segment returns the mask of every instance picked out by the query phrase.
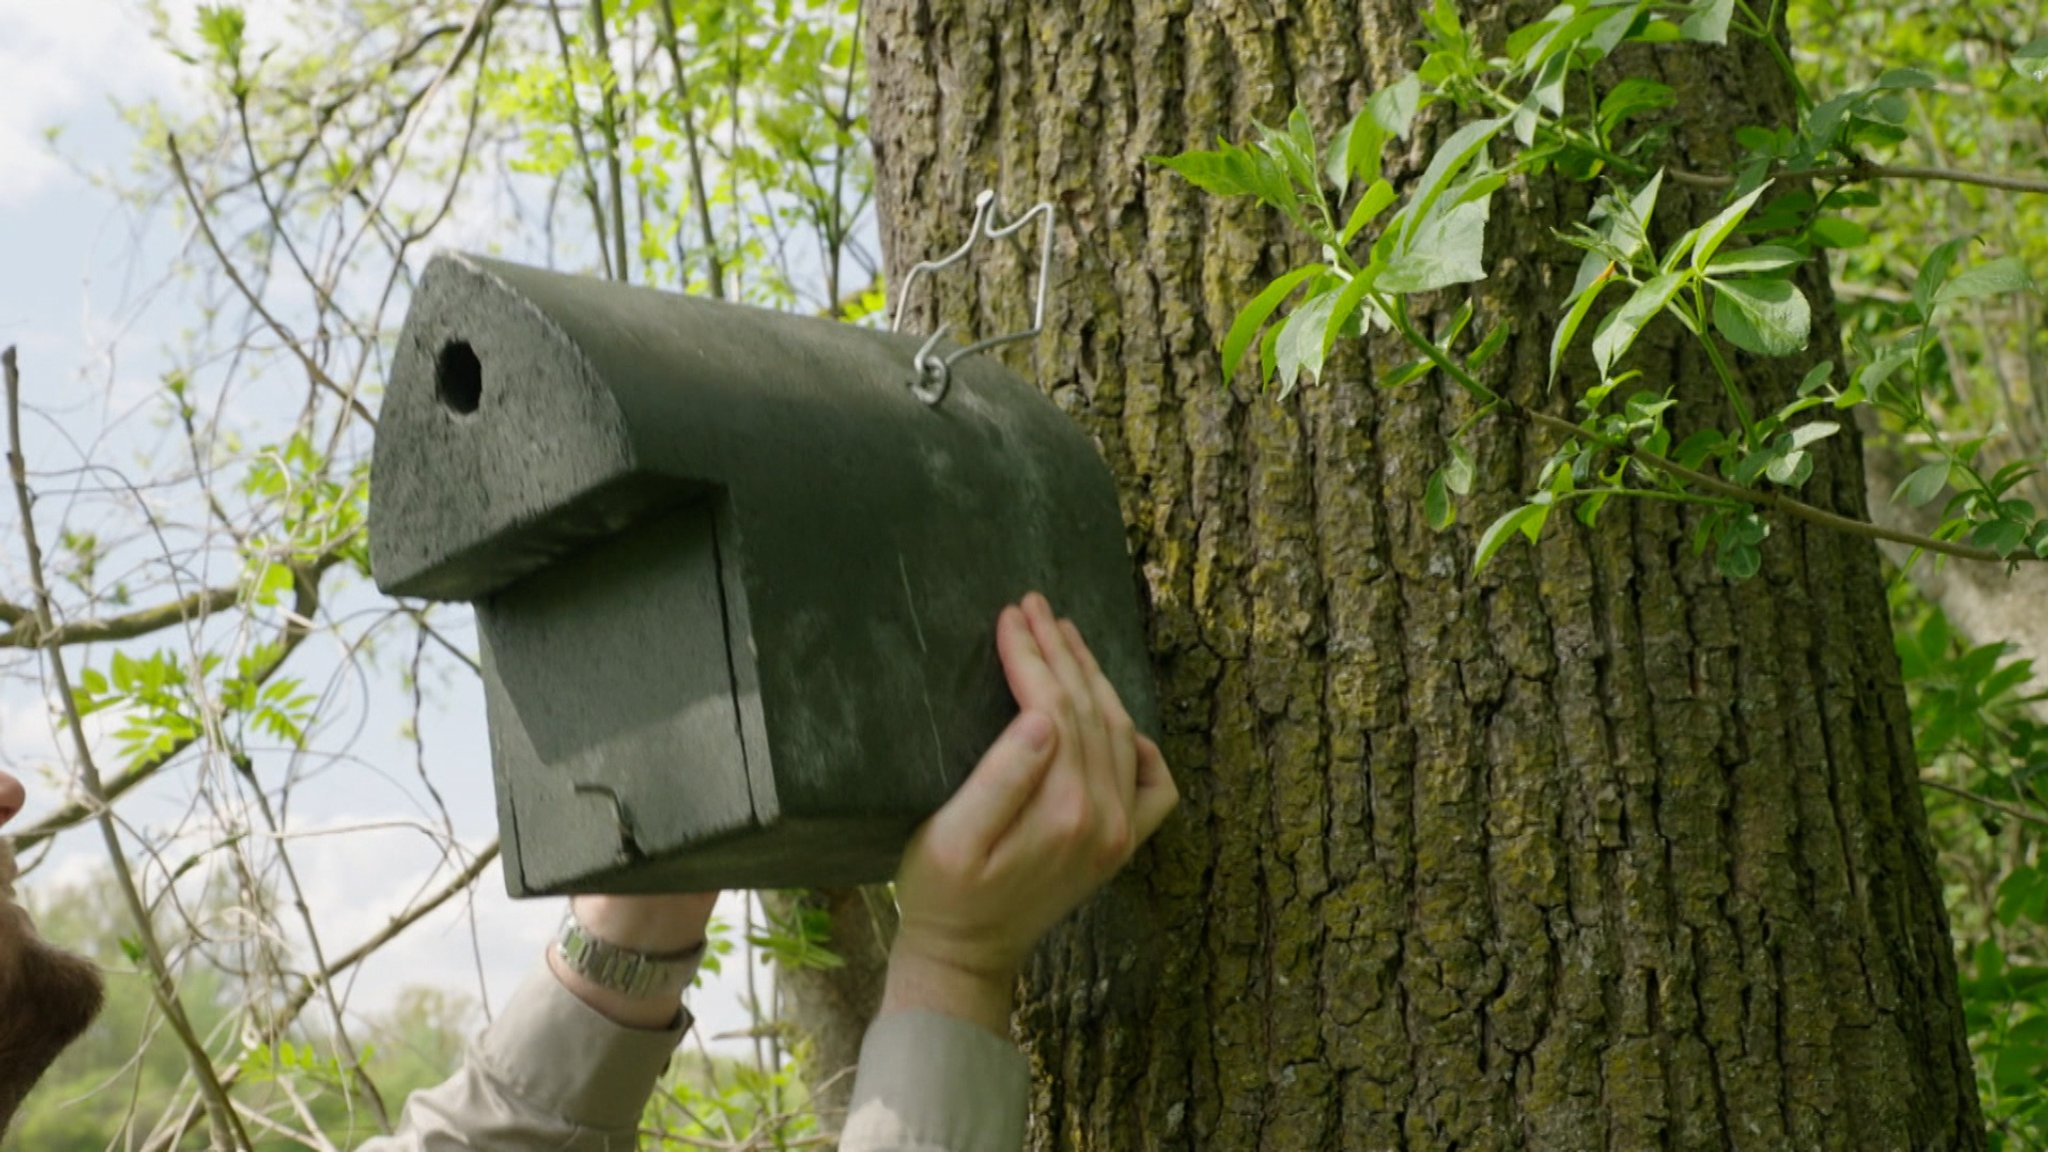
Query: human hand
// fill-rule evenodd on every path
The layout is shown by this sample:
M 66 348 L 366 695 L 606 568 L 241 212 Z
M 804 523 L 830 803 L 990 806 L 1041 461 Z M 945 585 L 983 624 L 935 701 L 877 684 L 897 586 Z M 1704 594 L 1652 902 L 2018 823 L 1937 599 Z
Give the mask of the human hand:
M 997 620 L 998 652 L 1021 713 L 995 742 L 958 793 L 919 829 L 908 847 L 896 881 L 901 922 L 892 954 L 883 1011 L 925 1007 L 963 1018 L 1006 1035 L 1012 985 L 1043 934 L 1111 878 L 1162 824 L 1179 797 L 1158 746 L 1140 734 L 1073 623 L 1056 619 L 1045 598 L 1034 593 Z

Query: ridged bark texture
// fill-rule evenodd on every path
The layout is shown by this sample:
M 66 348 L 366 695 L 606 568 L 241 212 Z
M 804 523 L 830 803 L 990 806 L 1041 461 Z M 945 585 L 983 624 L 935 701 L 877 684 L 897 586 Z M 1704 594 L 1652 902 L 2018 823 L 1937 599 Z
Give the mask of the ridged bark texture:
M 976 191 L 993 186 L 1012 212 L 1049 198 L 1061 216 L 1046 333 L 1010 358 L 1094 435 L 1117 477 L 1147 600 L 1169 752 L 1187 800 L 1136 868 L 1046 945 L 1028 978 L 1017 1028 L 1036 1069 L 1035 1149 L 1777 1150 L 1973 1150 L 1984 1142 L 1876 553 L 1869 543 L 1776 520 L 1760 578 L 1730 585 L 1689 544 L 1695 513 L 1663 504 L 1609 508 L 1594 531 L 1556 518 L 1539 549 L 1513 545 L 1481 574 L 1471 571 L 1476 532 L 1523 497 L 1553 443 L 1520 421 L 1490 416 L 1470 439 L 1481 475 L 1458 528 L 1438 535 L 1423 522 L 1424 489 L 1468 403 L 1437 384 L 1381 393 L 1370 382 L 1413 356 L 1385 336 L 1346 348 L 1324 382 L 1283 402 L 1225 382 L 1216 350 L 1234 312 L 1274 273 L 1314 254 L 1260 207 L 1208 198 L 1146 158 L 1238 138 L 1303 102 L 1324 137 L 1415 60 L 1416 6 L 1391 0 L 869 0 L 872 109 L 884 244 L 893 274 L 959 243 Z M 1514 333 L 1487 373 L 1494 388 L 1567 416 L 1584 375 L 1544 391 L 1550 324 L 1578 261 L 1549 231 L 1584 217 L 1589 190 L 1548 179 L 1511 184 L 1497 201 L 1474 327 Z M 1739 125 L 1782 122 L 1791 96 L 1765 51 L 1753 46 L 1644 50 L 1626 63 L 1678 89 L 1674 150 L 1690 168 L 1725 171 Z M 1022 247 L 941 278 L 919 316 L 982 336 L 1026 323 L 1033 267 Z M 1674 387 L 1690 425 L 1733 422 L 1706 364 L 1665 325 L 1634 354 L 1648 388 Z M 1807 498 L 1854 515 L 1865 509 L 1854 433 L 1826 441 Z M 1744 362 L 1737 367 L 1756 407 L 1784 399 L 1806 365 Z M 1712 213 L 1712 197 L 1666 186 L 1661 237 Z M 1451 123 L 1428 117 L 1393 174 L 1412 178 Z M 1497 46 L 1511 14 L 1468 5 L 1466 19 Z M 1817 333 L 1833 330 L 1826 286 L 1814 281 Z

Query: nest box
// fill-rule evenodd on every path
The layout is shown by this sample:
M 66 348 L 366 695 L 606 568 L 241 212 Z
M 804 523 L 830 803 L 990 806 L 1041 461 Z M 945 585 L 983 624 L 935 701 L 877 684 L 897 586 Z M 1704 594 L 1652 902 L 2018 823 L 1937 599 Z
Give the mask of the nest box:
M 999 608 L 1036 588 L 1081 627 L 1142 730 L 1158 731 L 1135 582 L 1113 482 L 1089 440 L 1038 391 L 985 357 L 962 358 L 940 404 L 913 395 L 915 338 L 463 256 L 441 255 L 425 270 L 400 336 L 374 449 L 370 528 L 375 581 L 385 592 L 475 605 L 507 884 L 513 894 L 839 885 L 888 879 L 910 831 L 949 797 L 1016 711 L 993 648 Z

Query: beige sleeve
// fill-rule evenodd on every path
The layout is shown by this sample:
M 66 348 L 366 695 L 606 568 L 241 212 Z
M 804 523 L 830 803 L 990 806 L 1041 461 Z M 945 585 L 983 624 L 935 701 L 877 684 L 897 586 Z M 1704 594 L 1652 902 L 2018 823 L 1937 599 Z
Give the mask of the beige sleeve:
M 361 1145 L 360 1152 L 633 1152 L 641 1112 L 691 1018 L 681 1011 L 675 1026 L 659 1032 L 622 1028 L 586 1006 L 544 968 L 527 981 L 470 1050 L 464 1066 L 445 1083 L 414 1093 L 405 1104 L 396 1132 Z
M 840 1152 L 1020 1152 L 1024 1142 L 1029 1073 L 1024 1056 L 1007 1040 L 958 1019 L 928 1011 L 905 1011 L 879 1016 L 866 1033 Z

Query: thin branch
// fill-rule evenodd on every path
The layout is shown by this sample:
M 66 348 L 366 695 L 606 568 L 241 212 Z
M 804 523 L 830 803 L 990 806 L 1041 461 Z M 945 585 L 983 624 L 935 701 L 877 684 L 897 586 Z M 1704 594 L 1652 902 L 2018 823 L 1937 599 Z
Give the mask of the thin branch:
M 711 294 L 718 299 L 725 299 L 725 271 L 710 207 L 710 199 L 705 180 L 705 166 L 687 77 L 681 57 L 673 11 L 669 4 L 655 4 L 659 37 L 669 61 L 688 156 L 692 198 L 708 266 Z M 683 269 L 683 288 L 688 286 L 687 270 Z M 679 227 L 677 235 L 680 245 L 682 232 Z
M 630 282 L 625 209 L 619 152 L 618 111 L 616 96 L 616 70 L 611 59 L 603 0 L 590 0 L 589 9 L 596 55 L 603 65 L 597 76 L 600 92 L 600 127 L 604 140 L 609 182 L 616 277 L 621 282 Z
M 166 135 L 166 144 L 173 171 L 194 213 L 200 231 L 223 270 L 251 308 L 297 358 L 315 384 L 330 391 L 352 409 L 371 429 L 376 427 L 376 418 L 352 391 L 336 381 L 306 352 L 299 342 L 265 306 L 261 298 L 245 280 L 222 246 L 209 221 L 204 205 L 192 183 L 174 135 Z
M 1975 792 L 1940 781 L 1923 777 L 1919 781 L 1922 786 L 1946 793 L 1969 802 L 1994 810 L 2014 819 L 2039 827 L 2048 828 L 2048 817 Z
M 150 987 L 159 1009 L 184 1048 L 192 1071 L 205 1097 L 216 1143 L 239 1149 L 252 1145 L 205 1049 L 186 1014 L 176 983 L 150 914 L 128 866 L 125 852 L 106 801 L 60 646 L 46 645 L 43 649 L 56 690 L 61 699 L 77 762 L 77 777 L 90 798 L 98 802 L 98 820 L 115 878 L 141 946 L 151 975 Z M 51 597 L 44 572 L 42 551 L 36 533 L 20 429 L 20 385 L 16 351 L 11 345 L 0 353 L 0 374 L 4 374 L 8 423 L 8 468 L 16 499 L 39 632 L 47 636 L 54 632 Z
M 278 1042 L 316 994 L 458 894 L 468 889 L 500 854 L 500 842 L 495 839 L 481 851 L 473 862 L 434 894 L 406 909 L 379 931 L 308 978 L 260 1030 L 256 1043 L 264 1047 Z M 198 1120 L 197 1104 L 188 1108 L 181 1118 L 145 1144 L 144 1152 L 171 1152 Z M 229 1069 L 223 1083 L 231 1087 L 240 1079 L 242 1064 Z
M 1836 180 L 1855 182 L 1883 179 L 1898 179 L 1961 184 L 2032 194 L 2048 194 L 2048 180 L 2024 176 L 1995 173 L 1981 173 L 1938 167 L 1891 165 L 1863 163 L 1788 170 L 1773 174 L 1778 178 Z M 1670 169 L 1673 180 L 1694 186 L 1721 189 L 1734 186 L 1738 180 L 1735 176 Z
M 176 601 L 115 616 L 55 625 L 46 635 L 33 615 L 21 620 L 12 629 L 0 633 L 0 648 L 32 648 L 52 646 L 71 646 L 89 643 L 133 639 L 232 607 L 240 599 L 241 589 L 232 585 L 194 592 Z

